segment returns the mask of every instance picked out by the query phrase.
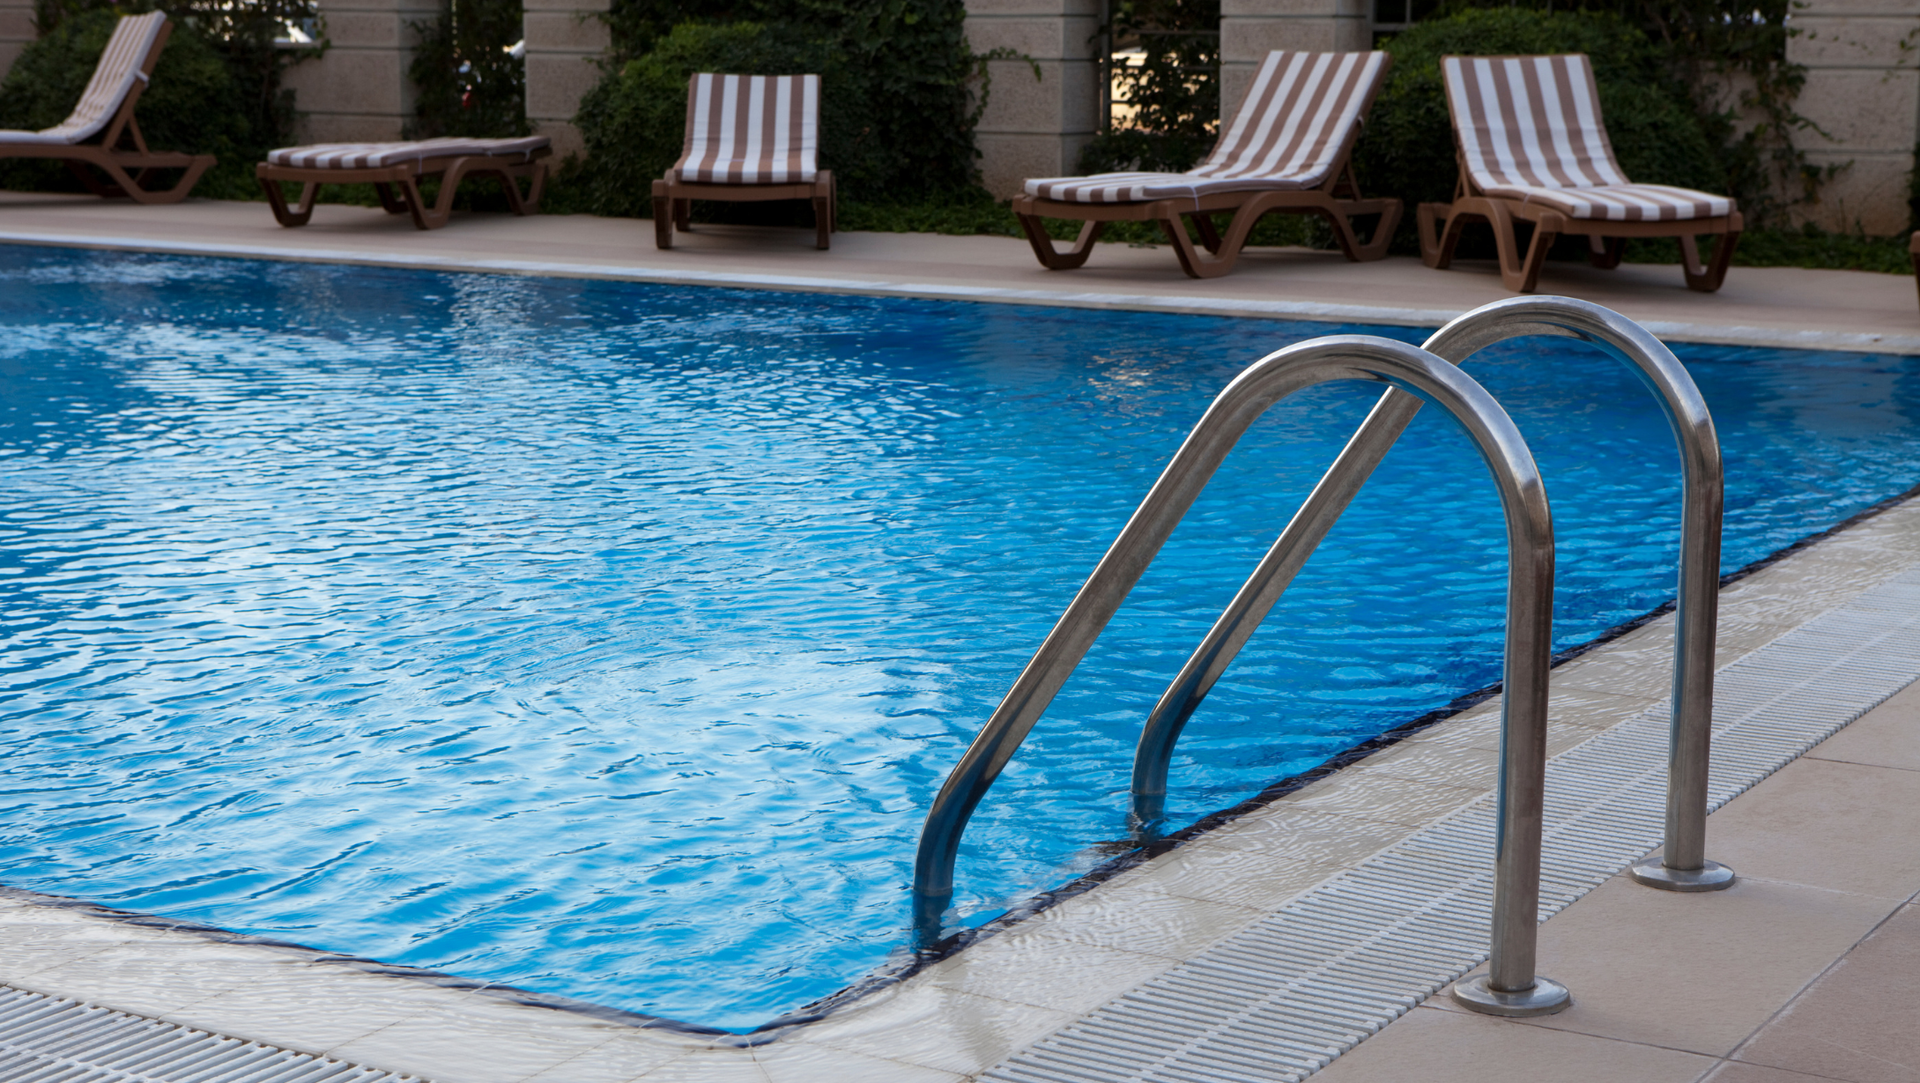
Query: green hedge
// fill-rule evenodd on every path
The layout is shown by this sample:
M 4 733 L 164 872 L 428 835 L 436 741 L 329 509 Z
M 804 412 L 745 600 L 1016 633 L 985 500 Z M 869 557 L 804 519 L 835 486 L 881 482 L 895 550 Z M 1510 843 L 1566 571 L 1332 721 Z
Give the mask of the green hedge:
M 1634 182 L 1670 184 L 1714 192 L 1730 192 L 1730 178 L 1724 155 L 1715 149 L 1664 51 L 1634 27 L 1609 14 L 1540 12 L 1519 8 L 1469 10 L 1416 25 L 1384 45 L 1394 61 L 1356 148 L 1354 164 L 1365 194 L 1400 196 L 1407 204 L 1407 239 L 1417 203 L 1451 200 L 1458 172 L 1439 62 L 1443 55 L 1585 53 L 1591 58 L 1605 123 L 1620 166 Z
M 222 51 L 188 26 L 176 25 L 146 92 L 137 104 L 135 115 L 150 148 L 219 155 L 218 166 L 196 186 L 196 195 L 247 199 L 258 189 L 251 170 L 264 151 L 243 110 L 232 106 L 241 96 Z M 0 87 L 0 128 L 34 130 L 55 126 L 67 117 L 82 94 L 119 19 L 111 10 L 93 10 L 65 19 L 56 29 L 31 45 L 17 58 Z M 0 187 L 21 190 L 83 190 L 62 163 L 13 159 L 0 161 Z

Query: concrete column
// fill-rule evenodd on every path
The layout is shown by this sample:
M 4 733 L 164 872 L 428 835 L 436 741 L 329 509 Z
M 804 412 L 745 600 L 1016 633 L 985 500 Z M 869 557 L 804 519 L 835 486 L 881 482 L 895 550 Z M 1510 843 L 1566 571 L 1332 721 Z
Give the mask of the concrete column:
M 0 0 L 0 79 L 4 76 L 20 53 L 37 38 L 33 24 L 34 6 L 32 0 Z
M 1825 132 L 1803 131 L 1794 140 L 1812 165 L 1843 167 L 1821 190 L 1818 203 L 1798 213 L 1826 229 L 1882 236 L 1904 232 L 1909 226 L 1908 193 L 1920 120 L 1920 5 L 1913 0 L 1800 0 L 1790 23 L 1799 32 L 1788 43 L 1788 60 L 1807 66 L 1807 81 L 1794 108 Z
M 285 85 L 294 90 L 297 112 L 296 137 L 301 143 L 399 140 L 405 123 L 412 119 L 416 96 L 408 72 L 417 35 L 412 26 L 437 18 L 440 8 L 431 0 L 321 0 L 319 8 L 331 46 L 321 58 L 301 62 L 287 71 Z
M 1321 51 L 1363 51 L 1371 48 L 1372 26 L 1368 0 L 1221 0 L 1222 122 L 1232 119 L 1267 54 L 1274 49 Z
M 550 136 L 557 158 L 584 152 L 584 141 L 573 121 L 582 98 L 604 76 L 598 62 L 610 47 L 610 29 L 599 16 L 610 9 L 610 0 L 525 0 L 523 22 L 526 45 L 525 69 L 527 117 L 535 133 Z
M 1096 35 L 1100 18 L 1100 0 L 966 0 L 966 33 L 971 49 L 978 54 L 1005 48 L 1024 58 L 988 62 L 990 81 L 986 110 L 975 130 L 984 187 L 1000 199 L 1016 195 L 1027 178 L 1072 174 L 1081 148 L 1098 132 L 1103 95 L 1100 90 Z M 1040 78 L 1036 80 L 1027 56 L 1039 66 Z

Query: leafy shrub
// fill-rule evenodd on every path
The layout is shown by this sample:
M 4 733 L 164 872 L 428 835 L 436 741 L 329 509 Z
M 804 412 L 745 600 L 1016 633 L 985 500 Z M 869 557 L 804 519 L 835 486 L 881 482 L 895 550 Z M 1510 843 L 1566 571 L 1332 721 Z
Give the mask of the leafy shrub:
M 586 98 L 576 119 L 588 144 L 588 160 L 569 179 L 582 209 L 605 214 L 651 214 L 648 186 L 676 159 L 682 143 L 687 78 L 698 71 L 762 74 L 819 73 L 822 77 L 820 166 L 833 170 L 844 198 L 908 203 L 969 189 L 975 173 L 968 81 L 977 67 L 963 36 L 965 9 L 957 0 L 624 0 L 610 14 L 616 65 Z
M 525 58 L 510 55 L 508 49 L 523 38 L 523 6 L 520 0 L 449 0 L 436 20 L 413 26 L 420 37 L 408 73 L 417 91 L 415 115 L 406 132 L 409 138 L 452 136 L 487 138 L 523 136 L 532 132 L 525 113 Z
M 1356 148 L 1354 164 L 1366 194 L 1400 196 L 1406 203 L 1409 228 L 1417 203 L 1450 201 L 1457 178 L 1455 147 L 1439 64 L 1442 55 L 1586 53 L 1592 64 L 1604 118 L 1618 162 L 1630 180 L 1728 192 L 1729 178 L 1664 50 L 1617 16 L 1581 12 L 1552 14 L 1519 8 L 1465 10 L 1417 25 L 1385 44 L 1394 61 Z
M 258 189 L 252 177 L 253 163 L 265 154 L 258 133 L 240 102 L 243 98 L 221 50 L 189 25 L 176 24 L 149 86 L 137 104 L 135 115 L 150 148 L 216 154 L 220 162 L 197 186 L 196 194 L 218 197 L 251 197 Z M 0 128 L 35 130 L 55 126 L 65 119 L 78 101 L 120 17 L 111 10 L 91 10 L 71 16 L 20 54 L 0 86 Z M 82 190 L 76 179 L 58 162 L 16 159 L 0 161 L 0 187 L 29 190 Z
M 1214 144 L 1220 119 L 1220 0 L 1121 0 L 1111 5 L 1110 41 L 1138 46 L 1145 54 L 1140 63 L 1114 66 L 1117 96 L 1134 109 L 1129 125 L 1098 135 L 1082 149 L 1077 168 L 1082 174 L 1130 170 L 1182 171 L 1194 167 Z

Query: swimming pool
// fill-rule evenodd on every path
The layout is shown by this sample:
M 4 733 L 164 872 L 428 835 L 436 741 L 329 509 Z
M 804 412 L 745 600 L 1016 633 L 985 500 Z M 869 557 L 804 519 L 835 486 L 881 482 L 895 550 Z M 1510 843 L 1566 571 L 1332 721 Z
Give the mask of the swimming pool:
M 931 793 L 1208 400 L 1246 362 L 1328 326 L 0 248 L 4 537 L 6 820 L 0 881 L 713 1025 L 749 1027 L 842 986 L 903 943 L 912 846 Z M 1497 676 L 1504 558 L 1496 497 L 1464 436 L 1426 410 L 1186 731 L 1168 802 L 1175 820 L 1195 819 Z M 978 920 L 1099 860 L 1098 841 L 1122 838 L 1132 737 L 1164 684 L 1378 393 L 1335 385 L 1279 408 L 1247 438 L 974 819 L 960 867 L 961 907 Z M 1529 434 L 1553 495 L 1561 547 L 1557 643 L 1573 645 L 1668 598 L 1677 515 L 1672 439 L 1646 394 L 1617 363 L 1558 340 L 1507 345 L 1473 366 Z M 1920 376 L 1905 358 L 1682 347 L 1719 424 L 1728 464 L 1727 568 L 1740 566 L 1916 482 Z

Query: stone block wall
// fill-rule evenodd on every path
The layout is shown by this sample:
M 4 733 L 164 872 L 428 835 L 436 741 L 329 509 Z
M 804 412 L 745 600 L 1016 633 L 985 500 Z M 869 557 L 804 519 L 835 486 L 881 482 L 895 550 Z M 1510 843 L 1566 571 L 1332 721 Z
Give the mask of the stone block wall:
M 33 5 L 31 0 L 0 0 L 0 78 L 9 70 L 15 58 L 37 37 L 33 24 Z
M 298 118 L 295 137 L 301 143 L 397 140 L 413 114 L 415 95 L 408 71 L 417 37 L 412 25 L 436 18 L 439 7 L 431 0 L 321 0 L 320 9 L 331 45 L 324 56 L 297 64 L 286 72 L 286 86 L 294 90 Z
M 1791 20 L 1797 32 L 1788 43 L 1788 59 L 1808 67 L 1807 82 L 1794 108 L 1822 130 L 1798 134 L 1794 140 L 1813 165 L 1842 167 L 1823 188 L 1818 203 L 1803 210 L 1803 216 L 1828 229 L 1891 235 L 1909 228 L 1908 191 L 1920 121 L 1920 5 L 1916 0 L 1802 0 Z
M 976 131 L 983 185 L 1001 199 L 1018 193 L 1025 178 L 1073 173 L 1080 149 L 1098 132 L 1105 96 L 1099 83 L 1101 67 L 1098 57 L 1099 0 L 966 0 L 968 44 L 976 54 L 1004 48 L 1032 59 L 1039 69 L 1039 79 L 1026 59 L 990 61 L 987 105 Z
M 551 137 L 556 157 L 582 153 L 584 145 L 580 132 L 572 122 L 582 98 L 603 76 L 598 62 L 611 45 L 609 28 L 599 16 L 610 9 L 610 0 L 525 0 L 523 23 L 526 46 L 525 68 L 527 117 L 536 133 Z

